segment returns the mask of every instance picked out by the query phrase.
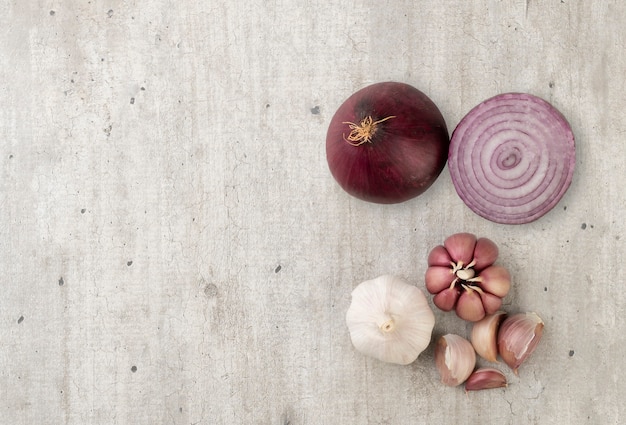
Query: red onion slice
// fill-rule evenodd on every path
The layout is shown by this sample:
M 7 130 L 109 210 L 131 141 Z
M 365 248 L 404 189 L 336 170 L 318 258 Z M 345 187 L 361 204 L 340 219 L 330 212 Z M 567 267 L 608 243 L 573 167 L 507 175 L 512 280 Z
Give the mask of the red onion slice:
M 493 222 L 507 224 L 520 224 L 532 222 L 547 213 L 557 204 L 569 187 L 572 180 L 575 164 L 575 142 L 573 133 L 567 121 L 560 112 L 544 100 L 532 95 L 520 93 L 507 93 L 495 96 L 476 106 L 462 119 L 451 136 L 448 165 L 453 183 L 458 194 L 467 206 L 477 214 Z

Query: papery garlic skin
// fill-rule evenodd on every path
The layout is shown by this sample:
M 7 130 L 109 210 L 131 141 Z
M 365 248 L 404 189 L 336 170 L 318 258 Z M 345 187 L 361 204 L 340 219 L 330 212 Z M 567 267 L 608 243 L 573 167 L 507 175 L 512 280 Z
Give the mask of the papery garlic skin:
M 501 324 L 498 333 L 498 350 L 500 355 L 503 360 L 514 372 L 517 375 L 520 366 L 536 348 L 543 334 L 544 322 L 536 313 L 532 312 L 515 314 L 506 318 Z
M 346 322 L 353 345 L 359 352 L 385 362 L 404 365 L 412 363 L 429 345 L 435 321 L 435 316 L 429 305 L 425 294 L 418 288 L 395 276 L 385 275 L 363 282 L 353 290 L 351 304 L 346 314 Z
M 459 317 L 465 320 L 474 322 L 482 319 L 486 315 L 493 314 L 502 307 L 502 298 L 506 296 L 510 289 L 510 274 L 504 267 L 493 265 L 498 255 L 498 249 L 495 243 L 486 238 L 478 238 L 474 235 L 469 233 L 458 233 L 447 237 L 442 245 L 438 245 L 430 251 L 428 258 L 428 268 L 425 274 L 426 289 L 435 296 L 432 301 L 438 308 L 444 311 L 454 310 Z
M 469 341 L 458 335 L 452 334 L 448 334 L 439 338 L 436 344 L 435 351 L 435 364 L 440 374 L 442 383 L 448 386 L 457 386 L 466 381 L 474 369 L 476 362 L 476 355 L 473 347 Z
M 497 337 L 500 324 L 506 316 L 506 312 L 499 311 L 491 315 L 485 317 L 481 320 L 473 324 L 470 340 L 477 354 L 483 358 L 491 362 L 497 362 L 498 349 L 497 348 Z
M 480 368 L 473 372 L 465 382 L 465 391 L 476 391 L 488 389 L 502 388 L 507 386 L 507 380 L 504 374 L 500 371 L 494 368 Z

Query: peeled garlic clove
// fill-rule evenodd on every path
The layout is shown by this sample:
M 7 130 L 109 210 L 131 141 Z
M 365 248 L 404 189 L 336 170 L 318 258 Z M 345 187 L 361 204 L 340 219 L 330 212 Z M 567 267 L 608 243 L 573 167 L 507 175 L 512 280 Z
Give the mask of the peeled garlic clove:
M 516 314 L 508 317 L 501 323 L 498 333 L 498 347 L 499 353 L 505 363 L 517 374 L 520 366 L 536 348 L 542 336 L 544 323 L 540 317 L 534 312 Z
M 499 326 L 506 316 L 505 312 L 500 311 L 493 314 L 488 315 L 481 320 L 474 323 L 471 333 L 470 340 L 477 354 L 483 358 L 491 362 L 497 362 L 498 349 L 497 348 L 497 338 Z
M 469 377 L 465 383 L 465 391 L 475 391 L 487 389 L 501 388 L 507 386 L 507 380 L 504 374 L 500 371 L 494 368 L 480 368 L 473 372 Z
M 438 245 L 430 251 L 427 261 L 428 266 L 434 266 L 449 267 L 452 260 L 449 255 L 448 252 L 443 245 Z
M 385 362 L 405 365 L 413 362 L 424 349 L 429 345 L 435 321 L 434 315 L 423 292 L 416 287 L 395 276 L 385 275 L 361 283 L 352 291 L 352 301 L 346 315 L 346 321 L 353 345 L 359 352 Z
M 475 322 L 485 317 L 485 310 L 479 293 L 470 286 L 464 286 L 462 292 L 457 301 L 456 310 L 457 315 L 462 319 L 472 322 Z
M 453 334 L 447 334 L 438 339 L 435 349 L 435 363 L 441 377 L 442 383 L 449 386 L 456 386 L 461 384 L 466 381 L 474 369 L 476 361 L 475 352 L 470 342 L 460 336 Z
M 455 306 L 460 294 L 458 288 L 452 287 L 453 288 L 448 288 L 440 292 L 433 297 L 433 302 L 437 307 L 443 311 L 451 311 Z
M 498 256 L 499 252 L 497 245 L 494 242 L 487 238 L 482 237 L 477 240 L 474 250 L 474 255 L 473 260 L 474 264 L 474 268 L 479 271 L 493 264 L 496 260 Z
M 467 265 L 472 261 L 474 254 L 474 250 L 477 240 L 475 235 L 468 233 L 458 233 L 450 236 L 444 241 L 444 247 L 448 252 L 453 261 L 457 263 L 461 262 L 463 265 Z
M 471 280 L 478 282 L 480 287 L 484 290 L 501 298 L 507 295 L 510 289 L 511 283 L 510 274 L 507 269 L 501 266 L 493 265 L 481 271 L 479 277 Z

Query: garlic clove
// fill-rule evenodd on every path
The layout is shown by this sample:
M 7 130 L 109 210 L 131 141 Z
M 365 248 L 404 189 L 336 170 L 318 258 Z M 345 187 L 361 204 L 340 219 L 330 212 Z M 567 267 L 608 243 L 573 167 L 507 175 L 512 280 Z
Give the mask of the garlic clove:
M 453 334 L 447 334 L 438 339 L 435 349 L 435 363 L 443 384 L 450 386 L 457 386 L 466 381 L 474 369 L 476 362 L 476 357 L 475 352 L 470 342 L 460 336 Z
M 473 372 L 469 377 L 465 383 L 465 391 L 475 391 L 487 389 L 501 388 L 507 386 L 507 380 L 504 374 L 500 371 L 494 368 L 480 368 Z
M 452 310 L 455 306 L 460 294 L 459 289 L 455 287 L 445 289 L 437 294 L 433 298 L 433 303 L 440 309 L 447 312 Z
M 473 260 L 474 250 L 477 240 L 475 235 L 468 233 L 458 233 L 452 235 L 445 239 L 444 246 L 455 263 L 461 263 L 461 265 L 467 265 Z
M 463 285 L 463 290 L 457 301 L 456 310 L 457 315 L 462 319 L 467 321 L 474 322 L 481 320 L 485 315 L 485 310 L 479 293 L 470 286 Z
M 363 282 L 353 290 L 351 303 L 346 315 L 346 321 L 352 342 L 357 351 L 385 362 L 405 365 L 414 362 L 421 352 L 429 345 L 435 321 L 435 317 L 428 304 L 427 298 L 421 290 L 398 277 L 388 275 L 384 275 L 377 278 Z
M 491 362 L 497 362 L 498 349 L 497 348 L 497 340 L 498 330 L 501 323 L 506 318 L 506 313 L 502 311 L 499 311 L 488 315 L 473 325 L 470 338 L 471 343 L 478 355 Z
M 439 245 L 432 249 L 429 254 L 427 261 L 428 266 L 436 266 L 447 267 L 449 268 L 452 261 L 447 251 L 443 245 Z
M 510 274 L 507 269 L 501 266 L 493 265 L 481 271 L 479 277 L 470 280 L 470 282 L 478 282 L 480 287 L 484 290 L 501 298 L 505 297 L 509 292 L 511 284 L 511 279 Z
M 498 257 L 499 251 L 497 246 L 494 242 L 487 238 L 482 237 L 477 240 L 476 245 L 474 249 L 474 258 L 473 256 L 474 268 L 479 271 L 480 271 L 494 263 Z
M 430 293 L 435 294 L 445 289 L 450 287 L 455 277 L 453 272 L 449 265 L 447 267 L 435 266 L 428 267 L 425 273 L 425 282 L 426 288 Z
M 478 288 L 476 288 L 480 295 L 486 315 L 493 314 L 501 308 L 502 304 L 502 298 L 487 292 L 483 291 Z
M 537 346 L 542 336 L 544 323 L 540 317 L 534 312 L 520 313 L 507 317 L 501 324 L 498 333 L 498 347 L 499 353 L 504 362 L 513 370 L 516 375 L 521 364 L 530 356 Z

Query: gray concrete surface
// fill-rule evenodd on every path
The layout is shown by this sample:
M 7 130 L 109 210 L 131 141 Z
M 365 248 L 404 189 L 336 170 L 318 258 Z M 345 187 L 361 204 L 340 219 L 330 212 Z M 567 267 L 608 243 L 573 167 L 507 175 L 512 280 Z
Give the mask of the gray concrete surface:
M 3 0 L 0 23 L 0 424 L 625 424 L 625 296 L 624 290 L 626 85 L 626 5 L 618 1 L 310 1 L 113 0 Z M 496 225 L 471 213 L 457 197 L 446 169 L 427 194 L 401 205 L 383 206 L 359 202 L 342 192 L 326 168 L 324 143 L 327 126 L 336 108 L 351 93 L 371 82 L 401 80 L 424 90 L 440 106 L 450 129 L 478 102 L 503 91 L 525 91 L 548 99 L 569 119 L 577 138 L 577 170 L 570 190 L 555 209 L 537 222 L 521 226 Z M 395 273 L 422 287 L 428 249 L 459 230 L 493 238 L 501 247 L 501 261 L 514 275 L 514 287 L 505 304 L 507 311 L 536 310 L 546 321 L 545 339 L 517 377 L 506 370 L 511 385 L 507 389 L 466 395 L 462 389 L 441 386 L 434 366 L 432 345 L 413 365 L 400 367 L 365 358 L 353 350 L 343 320 L 354 285 L 383 273 Z M 467 335 L 469 328 L 452 315 L 437 312 L 436 336 L 448 331 Z

